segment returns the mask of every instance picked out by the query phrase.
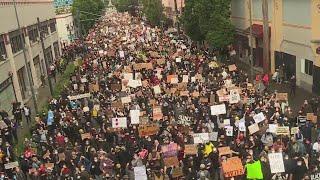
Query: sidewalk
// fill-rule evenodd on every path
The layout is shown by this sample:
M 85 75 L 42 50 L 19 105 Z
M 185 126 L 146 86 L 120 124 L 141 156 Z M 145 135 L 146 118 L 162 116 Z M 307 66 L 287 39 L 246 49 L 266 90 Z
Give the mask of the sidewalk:
M 296 90 L 296 95 L 294 96 L 290 96 L 288 97 L 289 101 L 289 105 L 293 110 L 293 112 L 297 112 L 299 111 L 301 106 L 304 102 L 304 100 L 309 100 L 317 96 L 317 95 L 307 91 L 304 89 L 300 87 L 297 87 Z M 269 90 L 271 90 L 273 92 L 278 91 L 276 92 L 286 93 L 290 94 L 290 85 L 286 83 L 278 84 L 272 81 L 270 83 Z M 250 76 L 250 65 L 247 64 L 239 60 L 237 60 L 236 63 L 237 67 L 238 67 L 244 71 Z M 252 77 L 249 78 L 256 78 L 254 77 L 258 74 L 259 74 L 263 73 L 256 68 L 254 68 Z

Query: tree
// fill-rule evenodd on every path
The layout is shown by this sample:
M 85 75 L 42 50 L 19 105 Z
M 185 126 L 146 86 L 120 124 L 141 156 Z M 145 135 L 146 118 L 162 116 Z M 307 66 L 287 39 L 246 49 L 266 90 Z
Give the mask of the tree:
M 77 12 L 79 9 L 79 14 L 82 27 L 81 26 L 82 32 L 82 33 L 87 34 L 89 30 L 95 23 L 102 14 L 103 11 L 105 6 L 102 0 L 74 0 L 72 7 L 72 12 L 75 18 L 77 16 Z M 78 24 L 76 20 L 76 24 L 78 27 Z
M 218 49 L 224 48 L 233 42 L 234 36 L 234 28 L 231 22 L 230 17 L 231 13 L 230 10 L 230 6 L 231 0 L 190 0 L 186 1 L 185 10 L 182 17 L 182 21 L 184 25 L 185 30 L 192 40 L 197 41 L 201 41 L 205 40 L 211 45 Z
M 113 1 L 115 6 L 119 12 L 128 12 L 132 15 L 136 15 L 136 9 L 138 6 L 139 5 L 138 0 L 116 0 L 114 1 Z
M 142 1 L 143 5 L 143 12 L 147 19 L 149 23 L 153 26 L 157 26 L 161 25 L 161 22 L 164 22 L 166 19 L 164 14 L 163 13 L 163 8 L 162 1 L 160 0 L 144 0 Z

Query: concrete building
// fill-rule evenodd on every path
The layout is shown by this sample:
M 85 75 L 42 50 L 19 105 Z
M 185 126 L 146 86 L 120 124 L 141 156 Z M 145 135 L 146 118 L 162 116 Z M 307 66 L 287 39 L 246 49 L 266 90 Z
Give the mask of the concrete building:
M 285 75 L 289 77 L 296 74 L 297 80 L 297 85 L 302 87 L 309 91 L 320 93 L 320 37 L 320 0 L 269 0 L 268 6 L 270 35 L 270 55 L 271 61 L 270 65 L 272 74 L 280 65 L 285 64 Z M 255 60 L 254 65 L 262 68 L 263 62 L 263 33 L 262 0 L 232 0 L 231 9 L 232 10 L 231 19 L 237 30 L 237 40 L 235 46 L 238 57 L 242 60 L 248 62 L 249 51 L 251 44 L 254 49 L 253 54 Z M 250 44 L 249 32 L 250 22 L 250 13 L 252 16 L 252 27 L 254 39 Z M 251 14 L 250 12 L 250 3 L 251 4 Z
M 72 13 L 68 13 L 66 14 L 62 14 L 56 15 L 57 29 L 59 36 L 60 41 L 63 47 L 69 44 L 77 37 L 75 33 L 76 29 L 73 16 L 72 17 Z
M 2 58 L 0 62 L 0 109 L 10 110 L 12 101 L 24 102 L 28 100 L 31 96 L 27 73 L 27 66 L 31 71 L 31 80 L 33 85 L 36 90 L 41 84 L 41 75 L 47 72 L 45 64 L 44 57 L 47 57 L 49 63 L 58 58 L 61 53 L 61 49 L 56 26 L 55 14 L 52 0 L 16 0 L 17 10 L 21 28 L 22 28 L 22 35 L 19 33 L 13 1 L 11 0 L 0 0 L 0 15 L 1 19 L 0 24 L 0 54 Z M 40 41 L 40 32 L 43 34 L 45 50 L 43 52 Z M 25 64 L 23 53 L 23 48 L 25 48 L 28 64 Z M 37 25 L 37 20 L 38 16 L 40 20 L 40 29 Z

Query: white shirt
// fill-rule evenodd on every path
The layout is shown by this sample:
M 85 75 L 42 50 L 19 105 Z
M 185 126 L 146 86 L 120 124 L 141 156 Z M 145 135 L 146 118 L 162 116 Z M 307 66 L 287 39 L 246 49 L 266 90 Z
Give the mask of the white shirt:
M 318 142 L 315 142 L 313 145 L 312 149 L 316 151 L 317 153 L 320 152 L 320 146 Z

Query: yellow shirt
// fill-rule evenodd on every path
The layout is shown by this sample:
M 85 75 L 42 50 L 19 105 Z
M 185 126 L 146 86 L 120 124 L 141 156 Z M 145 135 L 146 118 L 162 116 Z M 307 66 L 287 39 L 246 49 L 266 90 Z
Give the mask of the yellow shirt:
M 214 145 L 211 143 L 207 144 L 206 143 L 203 151 L 203 152 L 206 158 L 212 151 L 213 153 Z

